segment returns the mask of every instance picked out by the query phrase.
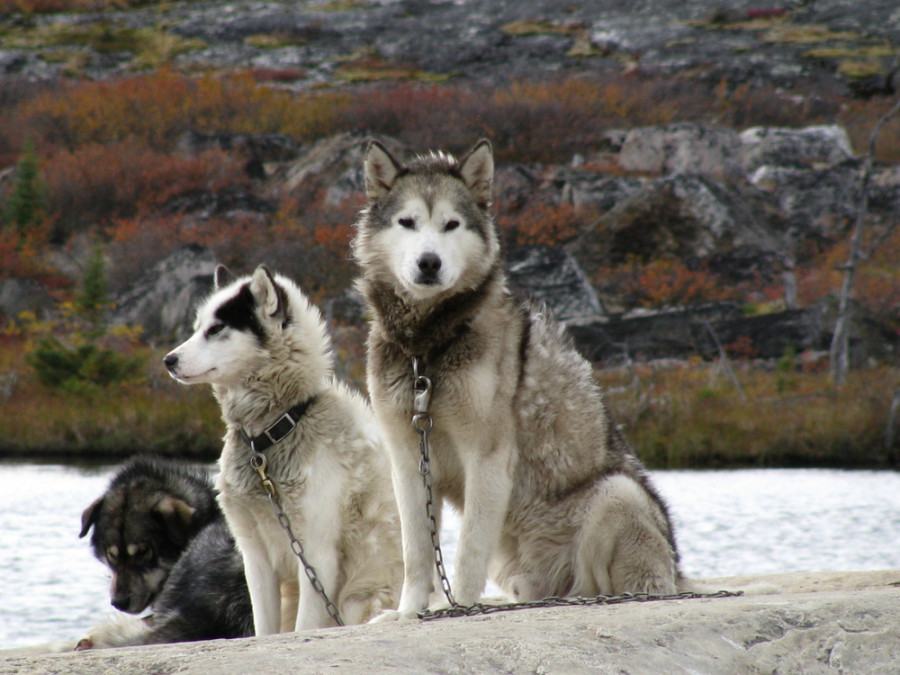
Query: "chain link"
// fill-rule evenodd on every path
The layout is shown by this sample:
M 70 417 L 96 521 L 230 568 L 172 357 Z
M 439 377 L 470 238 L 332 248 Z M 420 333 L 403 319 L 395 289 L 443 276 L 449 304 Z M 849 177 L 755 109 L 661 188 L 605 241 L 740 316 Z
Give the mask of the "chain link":
M 330 599 L 314 568 L 308 561 L 302 544 L 292 531 L 290 520 L 283 508 L 281 501 L 274 483 L 266 474 L 267 458 L 263 453 L 255 452 L 250 461 L 251 467 L 259 474 L 261 482 L 271 504 L 279 523 L 288 535 L 292 551 L 302 563 L 305 573 L 313 588 L 322 598 L 329 616 L 340 626 L 345 625 L 341 618 L 337 607 Z
M 427 436 L 434 426 L 433 418 L 428 412 L 432 391 L 431 379 L 419 373 L 418 359 L 414 357 L 412 361 L 414 376 L 414 412 L 411 423 L 420 436 L 420 456 L 419 471 L 422 476 L 426 492 L 426 508 L 436 567 L 443 591 L 449 603 L 449 607 L 433 610 L 425 609 L 417 613 L 418 619 L 425 620 L 477 615 L 532 608 L 563 606 L 612 605 L 630 602 L 641 602 L 665 600 L 704 598 L 737 597 L 744 593 L 723 590 L 711 593 L 685 592 L 674 594 L 628 593 L 612 596 L 607 595 L 564 597 L 551 596 L 540 600 L 497 604 L 477 603 L 466 606 L 458 604 L 454 599 L 444 565 L 436 519 L 432 490 L 432 478 L 430 468 L 430 450 Z
M 707 598 L 739 597 L 744 593 L 722 590 L 711 593 L 685 592 L 673 594 L 628 593 L 614 596 L 600 595 L 589 597 L 549 597 L 539 600 L 497 604 L 477 603 L 467 606 L 458 605 L 435 610 L 422 610 L 416 615 L 423 620 L 428 620 L 495 613 L 522 609 L 567 606 L 613 605 L 631 602 L 643 602 Z

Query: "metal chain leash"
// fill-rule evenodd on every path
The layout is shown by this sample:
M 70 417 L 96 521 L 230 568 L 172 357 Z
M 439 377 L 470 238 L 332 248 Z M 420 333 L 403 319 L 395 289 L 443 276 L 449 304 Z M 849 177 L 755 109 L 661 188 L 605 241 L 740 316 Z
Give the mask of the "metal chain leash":
M 646 602 L 668 600 L 733 597 L 740 597 L 743 592 L 722 590 L 712 593 L 686 592 L 671 594 L 629 593 L 613 596 L 601 595 L 586 597 L 560 597 L 552 596 L 539 600 L 496 604 L 478 603 L 468 606 L 456 606 L 434 610 L 423 610 L 418 613 L 418 619 L 427 620 L 486 614 L 522 609 L 567 606 L 612 605 L 633 602 Z
M 476 603 L 466 606 L 458 604 L 452 594 L 449 580 L 445 568 L 436 523 L 435 508 L 433 500 L 428 435 L 435 425 L 428 411 L 432 392 L 432 381 L 419 371 L 418 359 L 414 357 L 412 361 L 414 377 L 414 412 L 411 424 L 420 436 L 420 460 L 419 471 L 422 476 L 426 492 L 426 508 L 436 567 L 443 591 L 451 607 L 434 610 L 424 609 L 416 613 L 419 619 L 426 620 L 486 614 L 523 609 L 562 606 L 612 605 L 630 602 L 641 602 L 682 599 L 736 597 L 743 595 L 740 591 L 735 592 L 723 590 L 711 593 L 685 592 L 674 594 L 628 593 L 611 596 L 607 595 L 566 597 L 549 596 L 540 600 L 496 604 Z
M 419 364 L 417 358 L 413 358 L 414 386 L 414 413 L 412 419 L 413 428 L 420 434 L 420 457 L 419 471 L 422 476 L 426 493 L 426 512 L 428 519 L 437 572 L 439 576 L 442 589 L 451 607 L 459 607 L 452 594 L 449 580 L 445 568 L 440 543 L 439 533 L 437 528 L 432 486 L 432 475 L 430 469 L 430 452 L 428 440 L 428 434 L 434 426 L 433 418 L 428 412 L 432 390 L 431 380 L 423 374 L 419 375 Z
M 254 452 L 250 460 L 250 465 L 258 474 L 264 489 L 272 506 L 279 523 L 286 532 L 289 538 L 292 551 L 299 559 L 303 565 L 306 575 L 314 589 L 322 598 L 329 616 L 340 626 L 345 625 L 341 618 L 337 607 L 329 598 L 323 585 L 318 577 L 314 567 L 307 560 L 303 546 L 293 533 L 289 518 L 284 510 L 274 482 L 266 475 L 267 461 L 266 455 L 260 452 Z

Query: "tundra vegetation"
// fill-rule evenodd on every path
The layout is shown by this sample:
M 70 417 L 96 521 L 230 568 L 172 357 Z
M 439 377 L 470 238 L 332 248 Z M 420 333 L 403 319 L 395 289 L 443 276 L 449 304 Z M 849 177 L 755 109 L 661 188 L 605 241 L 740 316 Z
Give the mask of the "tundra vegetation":
M 344 132 L 393 137 L 413 148 L 442 147 L 459 152 L 480 136 L 491 138 L 498 164 L 568 165 L 574 156 L 593 158 L 583 167 L 609 176 L 628 173 L 603 154 L 610 130 L 683 122 L 725 127 L 843 125 L 855 148 L 869 148 L 871 131 L 892 109 L 895 100 L 886 94 L 857 98 L 828 91 L 786 91 L 759 83 L 710 82 L 690 77 L 648 77 L 624 68 L 619 73 L 544 80 L 516 80 L 500 87 L 462 82 L 368 53 L 353 56 L 337 68 L 341 86 L 292 88 L 304 72 L 262 68 L 187 70 L 171 65 L 173 57 L 191 45 L 154 31 L 103 27 L 42 28 L 26 17 L 56 12 L 103 9 L 105 0 L 0 0 L 0 12 L 27 19 L 3 24 L 0 38 L 72 60 L 71 76 L 50 82 L 0 76 L 0 277 L 38 280 L 58 304 L 56 312 L 0 316 L 0 454 L 11 456 L 119 457 L 141 450 L 209 459 L 218 455 L 220 422 L 213 397 L 175 384 L 158 364 L 171 345 L 143 341 L 139 326 L 112 329 L 104 323 L 102 305 L 177 247 L 193 243 L 211 247 L 219 261 L 243 271 L 265 260 L 293 278 L 319 303 L 346 292 L 357 272 L 347 253 L 354 217 L 364 201 L 361 193 L 334 204 L 324 188 L 305 192 L 276 189 L 237 153 L 216 148 L 188 154 L 180 145 L 186 131 L 283 135 L 302 145 Z M 651 467 L 762 466 L 885 466 L 897 461 L 896 448 L 885 448 L 891 397 L 900 382 L 895 365 L 867 364 L 835 383 L 824 359 L 788 352 L 776 363 L 759 359 L 741 340 L 724 347 L 729 362 L 692 359 L 674 364 L 598 365 L 597 376 L 642 458 Z M 839 294 L 848 259 L 855 262 L 853 300 L 900 331 L 900 227 L 889 231 L 846 227 L 839 236 L 815 242 L 795 267 L 796 301 L 801 307 Z M 622 310 L 726 300 L 738 301 L 755 314 L 783 307 L 785 290 L 781 276 L 727 284 L 710 268 L 673 257 L 649 259 L 632 256 L 602 271 L 592 282 L 615 296 Z M 510 244 L 565 244 L 602 215 L 593 208 L 551 203 L 537 197 L 505 202 L 500 195 L 493 209 Z M 117 76 L 95 81 L 78 76 L 79 44 L 141 56 Z M 269 205 L 268 209 L 204 215 L 182 212 L 172 205 L 193 194 L 229 192 Z M 889 119 L 882 126 L 872 162 L 900 164 L 900 122 Z M 360 347 L 338 351 L 339 369 L 362 387 L 364 351 Z M 871 61 L 884 55 L 817 51 L 809 57 Z M 294 35 L 253 35 L 254 43 L 275 46 L 302 42 Z M 524 22 L 504 28 L 512 36 L 562 28 Z M 775 26 L 769 39 L 799 41 L 804 36 Z M 116 8 L 147 4 L 117 0 Z

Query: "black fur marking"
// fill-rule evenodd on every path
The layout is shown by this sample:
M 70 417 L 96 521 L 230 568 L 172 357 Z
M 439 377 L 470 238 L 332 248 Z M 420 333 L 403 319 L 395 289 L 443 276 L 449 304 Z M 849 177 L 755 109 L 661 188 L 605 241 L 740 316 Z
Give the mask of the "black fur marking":
M 530 345 L 531 337 L 531 314 L 525 308 L 520 305 L 522 323 L 519 347 L 519 365 L 518 386 L 521 388 L 527 362 L 527 352 Z
M 256 304 L 248 282 L 242 285 L 237 294 L 218 308 L 215 313 L 215 318 L 235 330 L 254 333 L 261 345 L 266 343 L 266 334 L 256 314 Z
M 115 545 L 125 554 L 130 544 L 144 543 L 159 556 L 152 563 L 163 577 L 161 585 L 148 600 L 153 612 L 142 638 L 144 644 L 249 636 L 253 634 L 252 610 L 241 559 L 216 499 L 215 492 L 207 473 L 202 469 L 167 460 L 146 456 L 133 459 L 117 471 L 103 495 L 85 510 L 82 520 L 82 538 L 93 527 L 91 543 L 96 557 L 103 563 L 108 546 Z M 159 509 L 160 501 L 167 498 L 180 500 L 194 509 L 188 523 L 182 518 L 169 519 Z M 131 572 L 116 570 L 117 585 L 121 585 Z M 128 646 L 123 643 L 106 646 Z

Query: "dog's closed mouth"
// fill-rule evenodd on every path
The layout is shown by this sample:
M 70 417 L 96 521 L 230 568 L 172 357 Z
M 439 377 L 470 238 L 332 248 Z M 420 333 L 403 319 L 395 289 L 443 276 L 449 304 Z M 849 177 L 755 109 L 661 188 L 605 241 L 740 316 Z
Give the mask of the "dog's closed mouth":
M 192 380 L 202 378 L 216 371 L 217 370 L 216 366 L 209 369 L 200 373 L 188 375 L 177 373 L 170 371 L 173 377 L 174 377 L 178 380 L 186 383 Z

